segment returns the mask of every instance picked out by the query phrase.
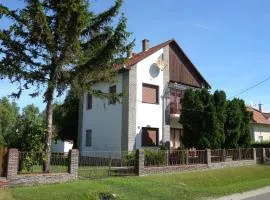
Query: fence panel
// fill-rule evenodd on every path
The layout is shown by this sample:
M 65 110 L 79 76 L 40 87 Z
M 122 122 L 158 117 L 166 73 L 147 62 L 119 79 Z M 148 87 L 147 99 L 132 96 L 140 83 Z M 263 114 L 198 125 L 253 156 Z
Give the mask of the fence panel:
M 19 154 L 19 166 L 18 173 L 20 174 L 37 173 L 41 173 L 43 172 L 43 168 L 45 157 L 45 153 L 43 152 L 32 152 L 20 151 Z M 69 156 L 62 153 L 52 153 L 51 155 L 50 170 L 48 170 L 52 173 L 64 173 L 68 172 L 69 158 L 67 157 Z
M 211 162 L 215 163 L 225 161 L 226 154 L 225 156 L 224 154 L 225 150 L 223 149 L 213 149 L 215 150 L 211 150 Z
M 244 149 L 240 149 L 241 151 L 241 160 L 250 160 L 254 159 L 253 150 L 252 148 L 248 148 Z
M 188 159 L 187 154 L 188 156 L 188 151 L 184 150 L 172 150 L 170 151 L 169 152 L 169 162 L 168 164 L 172 166 L 177 165 L 183 165 L 188 164 Z
M 188 163 L 186 164 L 190 165 L 201 164 L 206 164 L 206 150 L 189 150 L 188 153 Z
M 2 177 L 6 176 L 7 164 L 7 158 L 8 148 L 6 147 L 0 147 L 0 177 Z
M 265 148 L 265 157 L 269 159 L 270 159 L 270 148 Z
M 119 176 L 134 175 L 135 173 L 135 163 L 136 155 L 135 151 L 125 151 L 119 152 L 121 151 L 117 152 L 83 152 L 83 154 L 80 154 L 79 159 L 79 177 L 84 178 L 101 178 L 111 176 Z
M 256 148 L 256 158 L 258 162 L 262 162 L 263 158 L 263 148 Z

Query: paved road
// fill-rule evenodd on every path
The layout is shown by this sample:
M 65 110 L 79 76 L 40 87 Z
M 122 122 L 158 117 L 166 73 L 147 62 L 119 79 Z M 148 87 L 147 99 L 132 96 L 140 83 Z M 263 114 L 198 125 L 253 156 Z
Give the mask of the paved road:
M 243 199 L 246 200 L 270 200 L 270 193 L 266 193 L 266 194 L 259 195 L 254 197 Z

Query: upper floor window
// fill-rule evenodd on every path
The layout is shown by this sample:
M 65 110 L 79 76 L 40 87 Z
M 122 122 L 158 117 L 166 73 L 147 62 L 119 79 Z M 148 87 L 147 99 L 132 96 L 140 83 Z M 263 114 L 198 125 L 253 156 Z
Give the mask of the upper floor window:
M 92 109 L 92 95 L 88 93 L 87 96 L 87 101 L 86 99 L 87 103 L 87 109 L 89 109 L 87 110 Z
M 116 104 L 116 99 L 117 101 L 116 94 L 116 85 L 112 85 L 114 86 L 109 87 L 109 92 L 110 96 L 109 100 L 109 104 Z
M 142 86 L 142 102 L 145 103 L 156 104 L 160 103 L 158 102 L 159 98 L 158 99 L 159 93 L 159 86 L 155 85 L 154 85 L 143 83 Z

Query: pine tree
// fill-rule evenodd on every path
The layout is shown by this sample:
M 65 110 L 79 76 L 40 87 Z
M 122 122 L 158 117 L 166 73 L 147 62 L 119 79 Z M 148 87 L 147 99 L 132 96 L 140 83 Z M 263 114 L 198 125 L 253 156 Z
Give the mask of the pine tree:
M 234 148 L 239 147 L 239 146 L 238 142 L 241 134 L 241 123 L 242 119 L 241 112 L 242 112 L 238 102 L 238 99 L 234 99 L 230 101 L 228 101 L 227 108 L 227 116 L 225 126 L 225 136 L 226 134 L 225 141 L 225 147 L 228 148 Z
M 78 93 L 82 95 L 85 90 L 100 97 L 109 97 L 108 94 L 104 94 L 100 91 L 95 91 L 92 87 L 93 84 L 100 81 L 107 82 L 115 81 L 115 67 L 122 65 L 125 60 L 124 55 L 131 47 L 133 43 L 126 44 L 130 34 L 126 30 L 126 18 L 122 15 L 119 16 L 119 10 L 122 4 L 122 0 L 116 0 L 114 5 L 110 8 L 102 13 L 96 14 L 90 10 L 91 8 L 87 0 L 25 0 L 25 8 L 12 10 L 0 3 L 0 19 L 4 17 L 9 19 L 11 23 L 9 27 L 0 29 L 0 78 L 8 78 L 13 82 L 18 82 L 20 86 L 19 91 L 12 96 L 19 97 L 22 91 L 33 87 L 37 90 L 30 95 L 34 97 L 42 94 L 46 107 L 46 122 L 47 126 L 46 141 L 46 157 L 44 171 L 49 173 L 51 146 L 52 129 L 53 101 L 55 96 L 61 96 L 66 89 L 70 87 L 76 88 Z
M 225 128 L 226 116 L 227 104 L 226 95 L 224 91 L 218 91 L 218 90 L 214 92 L 213 97 L 213 101 L 214 103 L 217 120 L 217 131 L 216 129 L 217 134 L 216 138 L 218 145 L 219 143 L 218 147 L 224 147 L 225 139 Z

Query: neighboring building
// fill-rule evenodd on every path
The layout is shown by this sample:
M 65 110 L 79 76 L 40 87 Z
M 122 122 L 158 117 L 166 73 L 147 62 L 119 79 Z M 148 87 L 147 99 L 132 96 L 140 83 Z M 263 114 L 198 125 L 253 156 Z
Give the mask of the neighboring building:
M 185 54 L 175 40 L 170 40 L 149 49 L 149 41 L 145 39 L 142 43 L 142 52 L 135 54 L 129 53 L 130 57 L 124 67 L 118 70 L 117 83 L 112 85 L 102 83 L 98 83 L 93 87 L 104 92 L 117 93 L 123 92 L 125 95 L 120 103 L 113 100 L 109 101 L 96 98 L 88 94 L 85 94 L 80 108 L 79 131 L 79 147 L 81 152 L 90 151 L 118 151 L 133 150 L 142 147 L 158 146 L 161 142 L 172 148 L 177 148 L 181 146 L 182 125 L 178 122 L 180 117 L 181 105 L 180 101 L 183 96 L 183 92 L 188 88 L 210 88 L 210 86 L 200 73 Z
M 53 140 L 52 143 L 51 149 L 52 153 L 63 153 L 67 154 L 69 151 L 70 150 L 71 150 L 73 146 L 73 142 L 71 141 L 54 140 Z
M 248 110 L 253 112 L 253 118 L 251 124 L 251 138 L 253 142 L 256 141 L 254 142 L 270 141 L 270 113 L 264 113 L 262 110 L 262 106 L 263 105 L 259 104 L 259 109 L 256 109 L 251 107 L 247 107 Z

